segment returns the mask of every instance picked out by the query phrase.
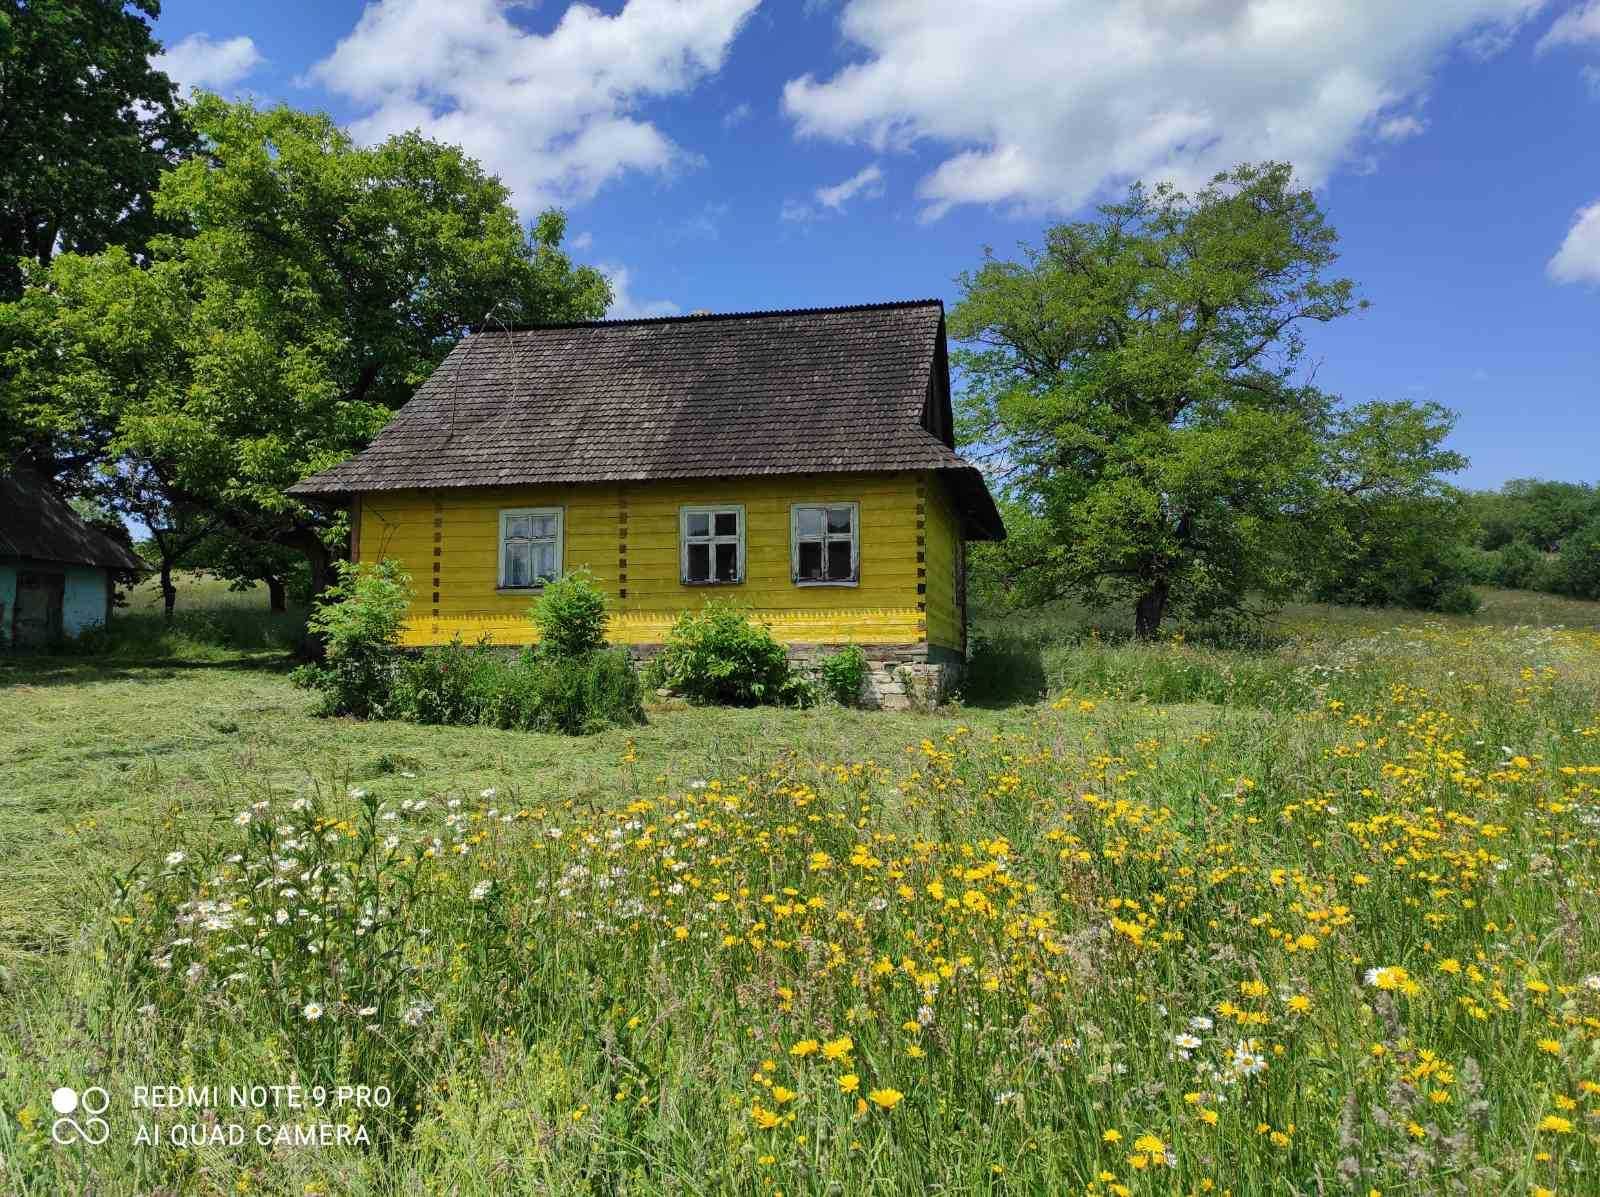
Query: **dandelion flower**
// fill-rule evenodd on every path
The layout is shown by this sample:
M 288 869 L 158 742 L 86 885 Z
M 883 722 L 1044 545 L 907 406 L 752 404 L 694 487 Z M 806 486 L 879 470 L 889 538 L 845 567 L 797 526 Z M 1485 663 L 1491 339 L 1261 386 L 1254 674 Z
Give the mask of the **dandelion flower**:
M 1113 1144 L 1119 1142 L 1123 1137 L 1119 1131 L 1113 1128 L 1103 1132 L 1102 1138 L 1104 1142 Z
M 822 1053 L 825 1058 L 831 1061 L 837 1061 L 849 1055 L 854 1046 L 852 1039 L 848 1034 L 837 1039 L 829 1041 L 822 1046 Z
M 796 1057 L 804 1057 L 817 1053 L 820 1047 L 819 1041 L 808 1038 L 796 1042 L 789 1050 L 789 1055 Z
M 892 1088 L 879 1088 L 871 1091 L 867 1097 L 882 1110 L 891 1110 L 903 1100 L 904 1094 L 899 1090 Z
M 1541 1120 L 1538 1126 L 1538 1130 L 1562 1134 L 1571 1134 L 1575 1126 L 1570 1120 L 1556 1115 L 1546 1115 Z
M 841 1091 L 847 1094 L 854 1093 L 859 1089 L 860 1077 L 854 1073 L 847 1073 L 837 1077 L 837 1082 Z

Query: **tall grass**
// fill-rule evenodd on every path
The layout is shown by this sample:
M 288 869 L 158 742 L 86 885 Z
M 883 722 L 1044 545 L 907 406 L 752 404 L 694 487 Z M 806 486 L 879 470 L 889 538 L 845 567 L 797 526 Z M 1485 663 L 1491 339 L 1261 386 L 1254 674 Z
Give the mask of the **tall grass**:
M 1200 721 L 1087 690 L 1202 692 L 1215 681 L 1183 681 L 1182 658 L 1213 680 L 1228 663 L 1182 643 L 1140 671 L 1129 646 L 1104 646 L 1025 727 L 980 736 L 955 721 L 890 758 L 789 757 L 670 788 L 631 770 L 605 805 L 528 797 L 516 783 L 401 800 L 330 777 L 293 789 L 237 778 L 216 823 L 174 822 L 109 892 L 93 986 L 81 995 L 85 1031 L 107 1075 L 388 1088 L 391 1103 L 297 1115 L 364 1127 L 373 1146 L 292 1153 L 257 1144 L 161 1153 L 123 1147 L 134 1116 L 122 1109 L 92 1174 L 138 1189 L 363 1192 L 1043 1193 L 1582 1192 L 1600 1164 L 1600 713 L 1585 678 L 1600 644 L 1564 634 L 1425 625 L 1282 652 L 1310 689 L 1287 697 L 1235 669 L 1229 692 L 1259 697 Z M 73 1176 L 69 1157 L 44 1149 L 37 1109 L 30 1128 L 13 1118 L 7 1165 L 20 1192 L 49 1192 Z

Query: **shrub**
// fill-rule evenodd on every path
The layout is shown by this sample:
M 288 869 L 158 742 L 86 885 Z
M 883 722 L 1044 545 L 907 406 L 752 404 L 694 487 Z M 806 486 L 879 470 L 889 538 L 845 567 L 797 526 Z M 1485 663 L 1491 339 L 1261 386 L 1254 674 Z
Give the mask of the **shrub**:
M 851 645 L 824 658 L 820 666 L 820 674 L 823 685 L 829 695 L 842 705 L 851 706 L 859 704 L 868 673 L 868 666 L 865 654 L 859 646 Z
M 499 664 L 487 636 L 469 647 L 457 635 L 448 645 L 428 648 L 416 655 L 402 656 L 396 667 L 389 713 L 395 717 L 427 725 L 471 724 L 479 722 L 481 713 L 498 684 Z
M 1559 557 L 1560 569 L 1557 588 L 1563 593 L 1581 599 L 1600 599 L 1600 517 L 1596 517 L 1566 536 L 1563 540 Z
M 608 621 L 604 594 L 595 583 L 592 574 L 586 567 L 566 574 L 546 584 L 542 594 L 528 614 L 539 630 L 541 654 L 556 657 L 579 657 L 602 648 Z
M 375 563 L 338 562 L 339 581 L 330 588 L 307 622 L 312 631 L 322 637 L 327 647 L 327 662 L 300 668 L 294 676 L 297 683 L 322 692 L 318 713 L 362 718 L 383 717 L 387 712 L 398 661 L 396 651 L 412 596 L 410 579 L 398 562 L 388 558 Z
M 575 735 L 590 734 L 610 728 L 643 724 L 642 684 L 637 670 L 625 650 L 611 648 L 571 657 L 546 657 L 526 650 L 516 662 L 499 662 L 491 684 L 487 686 L 478 717 L 485 724 L 507 730 L 544 731 Z
M 1500 549 L 1492 580 L 1494 585 L 1509 589 L 1527 589 L 1531 587 L 1542 563 L 1543 555 L 1525 541 L 1513 541 Z
M 753 622 L 745 610 L 732 603 L 712 599 L 699 612 L 685 612 L 676 621 L 661 652 L 650 665 L 652 684 L 670 687 L 696 703 L 746 706 L 804 700 L 804 685 L 795 681 L 784 649 L 767 626 Z

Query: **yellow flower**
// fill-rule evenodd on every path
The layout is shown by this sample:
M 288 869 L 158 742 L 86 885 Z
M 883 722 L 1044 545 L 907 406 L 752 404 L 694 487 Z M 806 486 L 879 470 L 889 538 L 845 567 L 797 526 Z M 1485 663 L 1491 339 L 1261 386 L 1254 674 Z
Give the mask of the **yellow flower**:
M 797 1095 L 796 1091 L 792 1090 L 780 1085 L 774 1085 L 770 1091 L 773 1099 L 777 1104 L 783 1104 L 793 1100 Z
M 796 1042 L 789 1050 L 789 1055 L 796 1057 L 804 1057 L 816 1053 L 820 1047 L 819 1041 L 808 1038 Z
M 826 1059 L 833 1061 L 837 1061 L 848 1055 L 853 1049 L 853 1041 L 849 1034 L 823 1044 L 822 1052 Z
M 1136 1139 L 1133 1146 L 1136 1151 L 1153 1156 L 1165 1156 L 1165 1145 L 1160 1138 L 1147 1132 Z
M 1102 1138 L 1104 1142 L 1113 1144 L 1121 1140 L 1123 1136 L 1117 1129 L 1108 1129 L 1103 1133 Z
M 1537 1045 L 1540 1050 L 1552 1055 L 1559 1055 L 1561 1051 L 1561 1045 L 1558 1040 L 1551 1038 L 1543 1038 L 1538 1041 Z
M 1308 1013 L 1312 1006 L 1311 998 L 1306 995 L 1297 994 L 1289 998 L 1286 1004 L 1291 1011 L 1298 1014 Z
M 906 1051 L 908 1056 L 914 1059 L 921 1058 L 926 1054 L 922 1048 L 913 1042 L 907 1046 Z
M 1556 1115 L 1545 1115 L 1539 1123 L 1538 1130 L 1547 1131 L 1559 1134 L 1571 1134 L 1575 1126 L 1570 1120 Z
M 752 1119 L 760 1129 L 772 1129 L 781 1124 L 782 1118 L 776 1112 L 768 1110 L 756 1103 L 752 1108 Z
M 847 1073 L 837 1077 L 837 1082 L 841 1090 L 847 1094 L 856 1092 L 859 1086 L 860 1078 L 856 1073 Z
M 868 1097 L 873 1103 L 883 1110 L 891 1110 L 900 1103 L 904 1096 L 901 1091 L 891 1088 L 880 1088 L 870 1091 Z

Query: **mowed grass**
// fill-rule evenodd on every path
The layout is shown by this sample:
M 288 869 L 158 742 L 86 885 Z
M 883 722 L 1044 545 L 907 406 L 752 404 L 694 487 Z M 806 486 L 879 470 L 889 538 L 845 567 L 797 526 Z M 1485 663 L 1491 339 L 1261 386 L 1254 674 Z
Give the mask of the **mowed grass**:
M 36 659 L 0 664 L 0 1152 L 16 1192 L 841 1192 L 1591 1192 L 1600 1159 L 1600 608 L 1494 592 L 1473 620 L 1292 608 L 1251 648 L 1188 635 L 1136 647 L 1079 613 L 1046 614 L 1011 643 L 1047 697 L 925 714 L 652 709 L 649 727 L 583 739 L 313 719 L 281 662 L 258 651 L 210 648 L 203 659 Z M 202 1111 L 131 1111 L 132 1084 L 288 1083 L 388 1085 L 399 1097 L 388 1109 L 215 1110 L 251 1128 L 244 1145 L 135 1146 L 135 1124 L 205 1122 Z M 49 1091 L 63 1081 L 112 1090 L 112 1141 L 94 1150 L 51 1145 Z M 364 1125 L 374 1145 L 296 1149 L 255 1139 L 257 1122 Z

